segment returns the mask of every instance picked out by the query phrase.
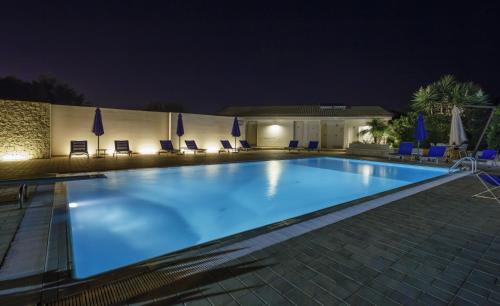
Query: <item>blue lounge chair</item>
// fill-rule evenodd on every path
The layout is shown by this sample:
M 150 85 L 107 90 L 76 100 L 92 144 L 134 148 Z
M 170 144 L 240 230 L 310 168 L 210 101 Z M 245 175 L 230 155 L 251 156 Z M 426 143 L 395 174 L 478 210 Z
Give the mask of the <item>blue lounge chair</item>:
M 288 146 L 288 150 L 289 152 L 293 150 L 299 150 L 298 146 L 299 142 L 298 140 L 291 140 Z
M 175 149 L 174 148 L 171 140 L 160 140 L 161 149 L 160 149 L 158 153 L 159 155 L 162 153 L 174 153 L 179 151 Z
M 69 158 L 73 157 L 71 156 L 74 155 L 87 155 L 87 158 L 89 158 L 87 140 L 82 140 L 84 141 L 70 141 L 70 151 Z
M 497 165 L 496 160 L 497 162 L 497 150 L 491 149 L 486 149 L 482 151 L 480 156 L 477 157 L 477 160 L 481 162 L 485 162 L 492 161 L 492 163 L 495 167 Z
M 247 140 L 240 140 L 241 148 L 239 148 L 245 151 L 253 150 L 254 148 L 251 147 Z
M 194 153 L 194 154 L 199 153 L 206 153 L 206 149 L 198 148 L 195 141 L 193 140 L 185 140 L 186 146 L 187 146 L 187 150 L 195 152 Z
M 437 162 L 438 164 L 439 160 L 443 160 L 446 158 L 445 155 L 447 147 L 445 146 L 431 146 L 428 152 L 428 154 L 427 156 L 423 156 L 421 157 L 421 161 L 424 160 L 431 161 L 435 161 L 437 165 Z
M 500 187 L 500 175 L 491 175 L 483 171 L 478 173 L 477 172 L 476 176 L 483 185 L 484 186 L 486 190 L 476 194 L 472 197 L 491 199 L 497 201 L 499 205 L 500 203 L 500 196 L 495 193 Z
M 318 146 L 319 146 L 319 141 L 309 141 L 308 147 L 306 148 L 305 149 L 305 150 L 310 151 L 317 151 L 319 152 L 320 150 Z
M 230 153 L 231 152 L 235 152 L 235 149 L 234 149 L 229 141 L 230 140 L 221 140 L 221 143 L 223 147 L 219 151 L 219 153 L 224 152 Z
M 397 157 L 401 159 L 404 159 L 405 156 L 409 156 L 411 160 L 412 158 L 413 143 L 411 142 L 401 142 L 397 153 L 390 153 L 388 156 L 390 160 L 393 157 Z
M 115 140 L 114 142 L 115 146 L 115 150 L 113 154 L 113 157 L 118 157 L 118 154 L 125 154 L 129 156 L 129 158 L 132 154 L 132 152 L 129 147 L 129 143 L 128 140 Z

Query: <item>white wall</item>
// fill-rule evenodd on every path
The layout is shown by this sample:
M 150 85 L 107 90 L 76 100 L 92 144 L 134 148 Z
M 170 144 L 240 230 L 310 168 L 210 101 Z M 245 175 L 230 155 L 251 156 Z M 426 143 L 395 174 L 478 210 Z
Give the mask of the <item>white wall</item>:
M 359 127 L 364 126 L 366 126 L 368 122 L 372 120 L 374 118 L 367 118 L 363 119 L 349 119 L 345 121 L 345 137 L 344 148 L 346 148 L 352 143 L 358 141 L 360 141 L 359 132 Z M 386 121 L 386 122 L 390 120 L 390 118 L 380 118 L 381 120 Z
M 102 116 L 105 134 L 100 137 L 100 148 L 104 148 L 108 149 L 108 154 L 114 152 L 114 140 L 129 140 L 131 150 L 138 153 L 155 153 L 160 149 L 159 139 L 168 139 L 168 113 L 131 110 L 126 110 L 105 108 L 101 108 L 101 112 Z M 97 146 L 97 137 L 91 132 L 92 128 L 95 111 L 95 107 L 66 106 L 60 105 L 52 105 L 51 120 L 51 150 L 53 156 L 64 155 L 68 155 L 70 150 L 70 140 L 87 140 L 89 147 L 89 153 L 94 153 Z
M 293 136 L 294 129 L 293 120 L 259 120 L 257 124 L 257 146 L 262 147 L 284 147 L 288 146 L 290 140 L 292 140 L 294 135 Z
M 181 147 L 186 147 L 184 140 L 195 140 L 198 147 L 206 149 L 210 152 L 217 152 L 222 146 L 219 140 L 229 140 L 234 148 L 234 138 L 231 134 L 234 117 L 182 113 L 185 134 L 181 138 Z M 178 117 L 178 113 L 171 113 L 171 130 L 172 140 L 175 148 L 178 148 L 178 141 L 179 139 L 176 134 L 177 123 Z M 239 120 L 241 136 L 239 139 L 245 139 L 245 131 L 244 120 Z M 240 147 L 239 140 L 236 145 Z

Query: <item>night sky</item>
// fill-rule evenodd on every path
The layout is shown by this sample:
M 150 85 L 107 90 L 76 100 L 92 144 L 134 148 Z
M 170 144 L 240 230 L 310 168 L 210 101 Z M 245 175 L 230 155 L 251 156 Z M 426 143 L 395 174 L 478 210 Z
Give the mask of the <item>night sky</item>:
M 50 74 L 68 83 L 84 94 L 91 103 L 101 106 L 139 108 L 151 101 L 177 103 L 194 112 L 215 112 L 228 105 L 268 105 L 332 103 L 350 105 L 380 105 L 390 109 L 405 109 L 415 90 L 445 74 L 454 74 L 463 81 L 471 80 L 477 82 L 493 97 L 500 97 L 500 1 L 469 1 L 462 5 L 457 1 L 341 1 L 193 1 L 81 1 L 77 4 L 67 1 L 58 3 L 10 1 L 0 4 L 0 76 L 13 75 L 26 80 L 36 79 L 40 74 Z

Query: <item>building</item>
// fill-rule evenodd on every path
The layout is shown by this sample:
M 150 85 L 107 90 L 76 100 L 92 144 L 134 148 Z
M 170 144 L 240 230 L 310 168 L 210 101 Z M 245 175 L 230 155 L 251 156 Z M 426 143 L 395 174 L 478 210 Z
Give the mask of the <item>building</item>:
M 303 105 L 299 106 L 264 106 L 242 107 L 228 107 L 219 114 L 225 116 L 238 116 L 244 124 L 246 137 L 250 144 L 259 147 L 286 147 L 291 139 L 298 140 L 300 146 L 307 146 L 308 141 L 315 140 L 320 141 L 320 147 L 324 149 L 346 149 L 350 143 L 364 140 L 358 135 L 360 131 L 367 129 L 367 122 L 375 118 L 387 121 L 392 118 L 392 113 L 378 106 L 351 106 L 329 105 Z
M 392 114 L 380 107 L 372 106 L 352 106 L 312 105 L 310 106 L 272 106 L 250 107 L 228 107 L 218 115 L 183 113 L 185 133 L 180 140 L 176 134 L 177 113 L 105 108 L 101 108 L 105 134 L 100 137 L 99 149 L 106 149 L 108 154 L 112 154 L 114 147 L 114 140 L 129 140 L 131 151 L 141 154 L 156 154 L 160 148 L 159 139 L 171 139 L 175 147 L 184 147 L 184 139 L 194 139 L 200 148 L 205 148 L 209 152 L 219 152 L 221 138 L 234 140 L 231 134 L 234 116 L 238 116 L 241 133 L 240 139 L 246 139 L 254 146 L 271 148 L 286 147 L 291 139 L 299 140 L 301 146 L 306 146 L 309 140 L 319 140 L 322 148 L 346 148 L 350 143 L 359 140 L 359 131 L 366 128 L 366 123 L 373 118 L 389 120 Z M 95 107 L 61 105 L 38 102 L 0 100 L 0 160 L 17 160 L 58 156 L 66 156 L 70 153 L 70 140 L 87 140 L 89 153 L 94 154 L 97 148 L 97 138 L 91 131 L 95 111 Z

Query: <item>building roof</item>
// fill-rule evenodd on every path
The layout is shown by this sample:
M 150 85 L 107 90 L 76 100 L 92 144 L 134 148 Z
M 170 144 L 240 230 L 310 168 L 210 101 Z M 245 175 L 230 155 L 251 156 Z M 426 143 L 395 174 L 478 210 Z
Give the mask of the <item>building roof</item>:
M 274 116 L 307 116 L 330 117 L 393 117 L 392 113 L 379 106 L 350 106 L 328 105 L 296 105 L 294 106 L 240 106 L 228 107 L 219 113 L 220 115 L 249 117 L 256 116 L 261 116 L 265 117 Z

